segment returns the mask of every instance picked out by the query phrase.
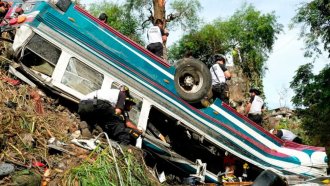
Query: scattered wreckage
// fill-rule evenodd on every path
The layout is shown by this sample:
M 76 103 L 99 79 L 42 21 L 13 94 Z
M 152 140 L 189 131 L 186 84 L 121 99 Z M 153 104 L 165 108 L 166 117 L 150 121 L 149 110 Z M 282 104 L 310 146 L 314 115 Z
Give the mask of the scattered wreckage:
M 86 11 L 78 6 L 72 4 L 70 0 L 28 0 L 26 1 L 14 1 L 1 23 L 1 31 L 8 33 L 9 37 L 5 41 L 13 41 L 12 48 L 7 48 L 11 53 L 13 60 L 10 66 L 10 72 L 33 86 L 42 86 L 74 102 L 78 102 L 84 95 L 101 88 L 112 88 L 124 84 L 129 87 L 138 104 L 131 112 L 131 117 L 139 127 L 146 131 L 143 137 L 138 139 L 136 146 L 142 148 L 157 162 L 159 158 L 174 166 L 171 170 L 176 172 L 184 177 L 194 177 L 200 182 L 212 182 L 217 183 L 227 180 L 220 179 L 227 173 L 225 169 L 226 159 L 230 156 L 234 157 L 236 166 L 235 175 L 242 175 L 243 180 L 254 180 L 264 170 L 270 171 L 289 181 L 302 182 L 311 179 L 316 179 L 327 175 L 327 158 L 324 147 L 314 147 L 283 141 L 274 136 L 219 100 L 216 100 L 207 108 L 196 106 L 207 94 L 211 87 L 211 79 L 209 71 L 206 65 L 194 59 L 184 59 L 171 66 L 128 38 L 91 15 Z M 167 137 L 161 140 L 160 135 Z

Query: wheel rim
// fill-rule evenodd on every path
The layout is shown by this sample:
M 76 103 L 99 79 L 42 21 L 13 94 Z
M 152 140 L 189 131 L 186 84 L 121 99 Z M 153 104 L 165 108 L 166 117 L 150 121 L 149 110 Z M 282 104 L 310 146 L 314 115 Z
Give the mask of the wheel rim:
M 190 68 L 190 69 L 183 71 L 182 75 L 178 78 L 178 84 L 180 85 L 180 89 L 186 93 L 194 93 L 198 92 L 201 88 L 203 84 L 203 77 L 200 71 L 196 71 L 194 68 Z

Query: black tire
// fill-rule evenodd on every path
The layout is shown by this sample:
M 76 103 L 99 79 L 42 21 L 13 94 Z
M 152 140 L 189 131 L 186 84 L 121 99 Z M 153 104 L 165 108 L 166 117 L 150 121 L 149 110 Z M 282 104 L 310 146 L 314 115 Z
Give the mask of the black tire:
M 176 91 L 181 98 L 190 103 L 196 103 L 202 100 L 208 94 L 211 89 L 211 75 L 209 70 L 205 64 L 198 60 L 193 58 L 184 58 L 175 64 L 176 69 L 174 78 Z
M 264 170 L 254 181 L 253 186 L 285 186 L 287 185 L 285 181 L 278 175 L 272 171 L 270 170 Z

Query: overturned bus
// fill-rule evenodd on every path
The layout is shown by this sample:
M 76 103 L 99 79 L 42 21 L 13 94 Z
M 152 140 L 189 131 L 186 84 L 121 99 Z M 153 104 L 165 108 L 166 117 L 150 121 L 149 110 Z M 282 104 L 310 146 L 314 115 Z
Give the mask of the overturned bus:
M 134 97 L 139 103 L 133 110 L 132 117 L 136 124 L 146 132 L 145 136 L 137 140 L 137 146 L 145 150 L 150 156 L 164 160 L 175 167 L 176 172 L 184 177 L 194 175 L 207 182 L 218 183 L 224 169 L 224 162 L 227 152 L 236 158 L 236 176 L 247 175 L 247 180 L 254 180 L 262 170 L 271 170 L 285 179 L 303 181 L 326 176 L 327 158 L 324 148 L 302 145 L 291 142 L 283 141 L 257 125 L 221 101 L 216 99 L 208 108 L 197 107 L 193 104 L 202 100 L 211 88 L 211 79 L 208 68 L 202 63 L 193 59 L 183 59 L 175 67 L 170 65 L 120 33 L 91 15 L 83 9 L 73 4 L 68 0 L 27 0 L 25 1 L 14 1 L 1 24 L 1 31 L 11 32 L 13 43 L 11 48 L 14 60 L 10 63 L 10 71 L 32 85 L 40 85 L 72 101 L 77 102 L 85 95 L 100 88 L 112 88 L 124 84 L 129 87 Z M 167 137 L 165 141 L 159 138 L 160 133 Z M 249 164 L 250 169 L 243 168 L 245 163 Z

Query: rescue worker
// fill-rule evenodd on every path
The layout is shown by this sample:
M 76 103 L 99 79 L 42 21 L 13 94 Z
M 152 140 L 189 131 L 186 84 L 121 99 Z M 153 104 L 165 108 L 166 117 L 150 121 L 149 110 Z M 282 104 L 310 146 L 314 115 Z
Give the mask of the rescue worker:
M 107 14 L 103 13 L 101 13 L 98 18 L 100 20 L 105 23 L 107 23 L 108 18 Z
M 262 98 L 260 96 L 261 92 L 257 89 L 256 88 L 252 88 L 249 92 L 250 92 L 250 99 L 247 105 L 245 110 L 245 114 L 249 119 L 253 121 L 260 126 L 262 126 L 262 112 L 264 104 L 264 102 Z
M 150 27 L 147 32 L 147 35 L 149 43 L 147 46 L 147 48 L 149 51 L 162 58 L 163 56 L 163 40 L 166 39 L 162 37 L 167 35 L 164 32 L 163 25 L 163 21 L 159 19 L 157 19 L 154 24 L 154 26 Z M 167 37 L 166 38 L 167 40 Z
M 271 128 L 270 133 L 275 135 L 280 138 L 284 140 L 291 141 L 297 143 L 302 144 L 302 142 L 301 138 L 300 138 L 292 132 L 288 130 L 284 129 L 272 129 Z
M 97 124 L 112 138 L 119 141 L 120 144 L 127 145 L 133 143 L 133 138 L 131 137 L 137 138 L 141 133 L 129 118 L 128 111 L 130 111 L 132 107 L 135 103 L 132 97 L 130 96 L 128 87 L 124 86 L 121 86 L 120 89 L 103 89 L 97 90 L 86 95 L 80 102 L 78 108 L 78 113 L 82 121 L 86 121 L 90 126 L 91 124 L 93 128 Z
M 210 68 L 210 70 L 212 78 L 212 91 L 214 98 L 218 98 L 227 104 L 229 104 L 229 88 L 226 81 L 231 79 L 231 75 L 229 71 L 227 70 L 226 65 L 226 58 L 224 55 L 220 54 L 216 54 L 210 59 L 212 63 L 212 65 Z

